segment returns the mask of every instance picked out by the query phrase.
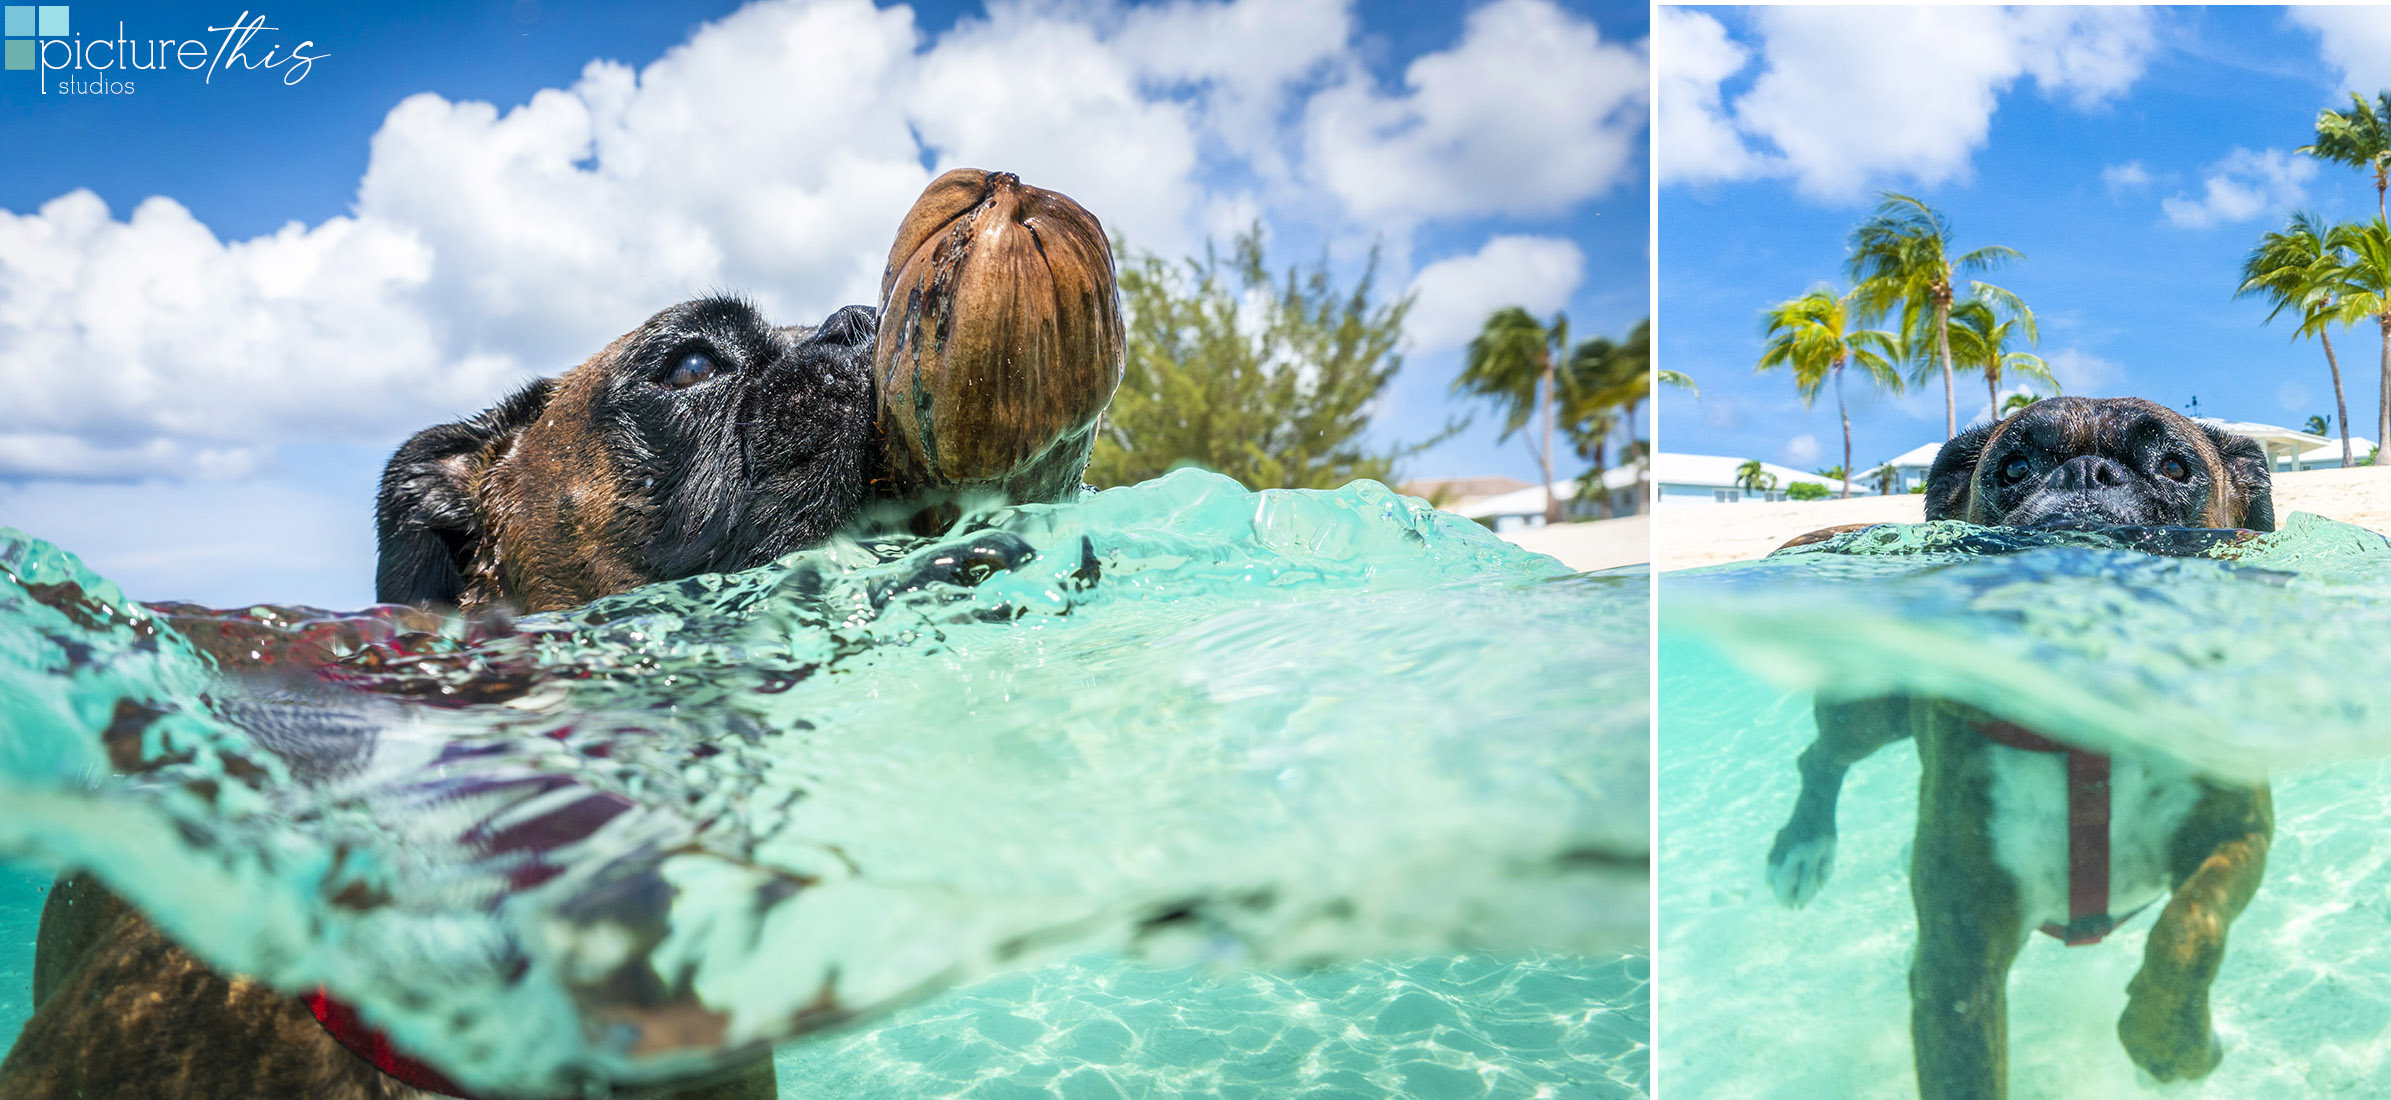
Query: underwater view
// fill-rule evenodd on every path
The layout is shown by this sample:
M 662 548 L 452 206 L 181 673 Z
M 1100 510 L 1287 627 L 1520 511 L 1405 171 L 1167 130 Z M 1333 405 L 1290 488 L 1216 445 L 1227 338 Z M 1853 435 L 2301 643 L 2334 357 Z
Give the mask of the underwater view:
M 1904 740 L 1851 767 L 1842 789 L 1832 879 L 1800 909 L 1779 904 L 1763 867 L 1801 783 L 1794 761 L 1816 734 L 1811 698 L 1905 692 L 1959 701 L 2067 744 L 2108 751 L 2160 748 L 2224 782 L 2271 782 L 2276 826 L 2262 884 L 2232 928 L 2209 998 L 2224 1059 L 2200 1087 L 2213 1096 L 2391 1095 L 2391 853 L 2380 837 L 2391 810 L 2391 667 L 2380 654 L 2391 631 L 2391 540 L 2363 528 L 2297 513 L 2272 534 L 2159 527 L 2030 532 L 1945 522 L 1871 527 L 1754 561 L 1663 574 L 1658 652 L 1662 884 L 1655 958 L 1668 1037 L 1655 1082 L 1662 1094 L 1704 1097 L 1914 1097 L 1908 972 L 1917 930 L 1908 877 L 1920 796 L 1918 750 Z M 2009 1096 L 2052 1099 L 2127 1096 L 2138 1080 L 2116 1031 L 2153 917 L 2128 919 L 2104 942 L 2079 948 L 2030 934 L 2007 981 Z
M 536 1092 L 685 1073 L 773 1041 L 783 1096 L 1114 1096 L 1119 1095 L 1645 1097 L 1647 1086 L 1648 587 L 1641 568 L 1584 575 L 1368 481 L 1334 491 L 1247 491 L 1226 478 L 1187 470 L 1132 487 L 972 514 L 944 536 L 840 539 L 755 570 L 654 585 L 562 613 L 469 620 L 405 609 L 210 608 L 135 604 L 59 546 L 0 531 L 0 913 L 0 1045 L 24 1024 L 38 910 L 56 869 L 86 867 L 211 965 L 329 994 L 468 1088 Z

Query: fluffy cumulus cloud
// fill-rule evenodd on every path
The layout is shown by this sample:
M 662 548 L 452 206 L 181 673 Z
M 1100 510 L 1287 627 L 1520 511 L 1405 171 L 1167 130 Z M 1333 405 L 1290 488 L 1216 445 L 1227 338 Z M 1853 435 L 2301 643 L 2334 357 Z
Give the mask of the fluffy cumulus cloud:
M 1507 235 L 1491 238 L 1477 253 L 1443 259 L 1422 268 L 1409 287 L 1416 298 L 1406 326 L 1417 350 L 1432 351 L 1459 347 L 1479 331 L 1491 311 L 1517 305 L 1541 316 L 1559 309 L 1572 298 L 1582 278 L 1585 256 L 1577 244 L 1561 238 Z
M 2305 195 L 2305 184 L 2319 169 L 2315 159 L 2278 149 L 2256 151 L 2237 147 L 2202 172 L 2202 190 L 2197 196 L 2175 195 L 2161 201 L 2162 212 L 2171 224 L 2187 228 L 2205 228 L 2217 225 L 2241 222 L 2296 206 Z
M 906 9 L 856 0 L 761 0 L 710 24 L 644 68 L 594 61 L 571 86 L 544 90 L 510 110 L 423 93 L 395 105 L 375 134 L 350 214 L 248 240 L 222 241 L 171 197 L 150 198 L 120 216 L 87 191 L 69 192 L 28 213 L 0 211 L 0 350 L 0 477 L 235 477 L 257 470 L 293 438 L 372 442 L 481 407 L 521 380 L 567 367 L 656 309 L 711 288 L 739 289 L 779 320 L 802 322 L 874 296 L 891 229 L 933 171 L 960 164 L 1009 169 L 1080 199 L 1130 240 L 1166 253 L 1293 208 L 1332 236 L 1388 235 L 1403 253 L 1412 228 L 1437 219 L 1554 214 L 1635 178 L 1645 79 L 1641 45 L 1604 41 L 1592 23 L 1541 0 L 1497 0 L 1473 13 L 1459 42 L 1413 60 L 1395 89 L 1368 74 L 1348 0 L 1179 0 L 1155 6 L 1001 4 L 929 42 Z M 1583 257 L 1523 238 L 1466 255 L 1492 278 L 1524 266 L 1574 286 Z
M 2149 13 L 2135 8 L 1949 7 L 1769 7 L 1751 11 L 1755 50 L 1733 41 L 1714 18 L 1691 13 L 1668 13 L 1658 25 L 1664 53 L 1683 43 L 1689 54 L 1663 60 L 1657 168 L 1664 183 L 1789 176 L 1803 194 L 1820 201 L 1848 201 L 1884 183 L 1937 184 L 1967 175 L 1971 155 L 1985 144 L 2000 97 L 2028 77 L 2043 94 L 2082 109 L 2096 108 L 2132 85 L 2156 46 Z M 1750 67 L 1754 56 L 1760 68 L 1740 94 L 1729 97 L 1724 87 Z
M 2371 95 L 2375 89 L 2391 87 L 2391 9 L 2377 6 L 2301 6 L 2288 9 L 2288 20 L 2313 32 L 2318 38 L 2321 57 L 2334 69 L 2339 86 Z
M 1401 94 L 1386 95 L 1359 80 L 1345 81 L 1314 96 L 1305 112 L 1305 149 L 1316 180 L 1363 218 L 1402 221 L 1470 213 L 1551 215 L 1638 177 L 1649 73 L 1641 46 L 1602 41 L 1596 27 L 1544 0 L 1497 0 L 1469 14 L 1463 39 L 1453 50 L 1425 55 L 1408 65 Z

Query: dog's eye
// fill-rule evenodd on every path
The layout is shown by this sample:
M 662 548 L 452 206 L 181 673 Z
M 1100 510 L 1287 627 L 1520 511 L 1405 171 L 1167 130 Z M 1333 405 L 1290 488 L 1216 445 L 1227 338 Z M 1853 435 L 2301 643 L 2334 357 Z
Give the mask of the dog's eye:
M 682 389 L 706 380 L 717 373 L 718 366 L 714 358 L 704 352 L 692 352 L 682 357 L 664 380 L 663 384 L 670 389 Z
M 2182 483 L 2190 479 L 2190 469 L 2184 462 L 2177 458 L 2169 457 L 2162 460 L 2159 466 L 2159 473 L 2163 476 Z
M 2024 455 L 2012 455 L 2004 461 L 2000 469 L 2000 477 L 2004 483 L 2015 483 L 2025 478 L 2030 470 L 2031 463 Z

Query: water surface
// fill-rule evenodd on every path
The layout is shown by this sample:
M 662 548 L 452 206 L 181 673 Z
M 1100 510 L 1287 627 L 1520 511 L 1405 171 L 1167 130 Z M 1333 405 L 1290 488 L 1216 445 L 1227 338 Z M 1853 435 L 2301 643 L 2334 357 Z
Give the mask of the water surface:
M 1445 1095 L 1640 1095 L 1642 964 L 1614 953 L 1642 941 L 1646 839 L 1646 583 L 1639 574 L 1581 575 L 1369 482 L 1332 493 L 1256 492 L 1186 471 L 1137 487 L 973 517 L 943 539 L 846 540 L 757 570 L 655 586 L 561 614 L 471 623 L 398 613 L 148 611 L 55 546 L 0 534 L 0 849 L 25 867 L 90 866 L 209 961 L 297 988 L 322 984 L 469 1086 L 543 1089 L 684 1070 L 742 1046 L 845 1027 L 779 1050 L 784 1081 L 895 1095 L 1103 1095 L 1096 1086 L 1203 1093 L 1226 1085 Z M 1134 1037 L 1109 1057 L 1107 1020 Z

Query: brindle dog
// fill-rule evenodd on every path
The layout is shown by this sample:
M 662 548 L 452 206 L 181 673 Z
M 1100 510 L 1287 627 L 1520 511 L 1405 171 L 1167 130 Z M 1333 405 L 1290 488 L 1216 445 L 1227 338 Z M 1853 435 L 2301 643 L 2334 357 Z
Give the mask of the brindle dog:
M 559 378 L 532 383 L 476 417 L 418 432 L 389 461 L 378 495 L 378 600 L 485 612 L 558 610 L 657 581 L 750 568 L 821 542 L 881 499 L 897 517 L 953 513 L 941 492 L 1005 492 L 1017 499 L 1077 492 L 1098 416 L 1120 381 L 1123 349 L 1113 269 L 1101 224 L 1065 196 L 1026 186 L 1014 175 L 958 168 L 933 181 L 899 230 L 884 286 L 906 291 L 887 334 L 872 307 L 847 306 L 814 327 L 772 325 L 744 300 L 710 296 L 665 309 Z M 50 895 L 38 937 L 33 1015 L 0 1071 L 4 1100 L 264 1100 L 422 1100 L 440 1095 L 401 1084 L 337 1042 L 302 1000 L 205 966 L 89 877 L 65 876 Z M 762 1100 L 776 1093 L 768 1049 L 715 1079 L 615 1093 L 650 1100 Z M 945 414 L 934 424 L 910 405 L 891 416 L 891 391 Z M 876 379 L 876 342 L 888 368 Z
M 1923 770 L 1910 882 L 1920 932 L 1910 974 L 1914 1056 L 1924 1100 L 1998 1100 L 2007 1094 L 2005 981 L 2026 936 L 2039 925 L 2071 924 L 2068 810 L 2071 778 L 2056 752 L 2017 747 L 2006 723 L 1948 700 L 1894 697 L 1816 701 L 1817 738 L 1800 757 L 1801 793 L 1768 858 L 1769 878 L 1781 902 L 1800 907 L 1824 885 L 1833 867 L 1837 795 L 1847 769 L 1888 743 L 1915 737 Z M 1929 475 L 1925 518 L 2009 526 L 2113 525 L 2275 529 L 2267 458 L 2259 445 L 2139 399 L 2057 398 L 1961 435 L 1943 447 Z M 2273 825 L 2269 790 L 2214 782 L 2156 753 L 2111 757 L 2109 909 L 2069 939 L 2103 935 L 2112 918 L 2164 897 L 2116 1031 L 2128 1055 L 2161 1081 L 2202 1078 L 2220 1061 L 2207 1001 L 2231 923 L 2251 900 L 2262 878 Z

